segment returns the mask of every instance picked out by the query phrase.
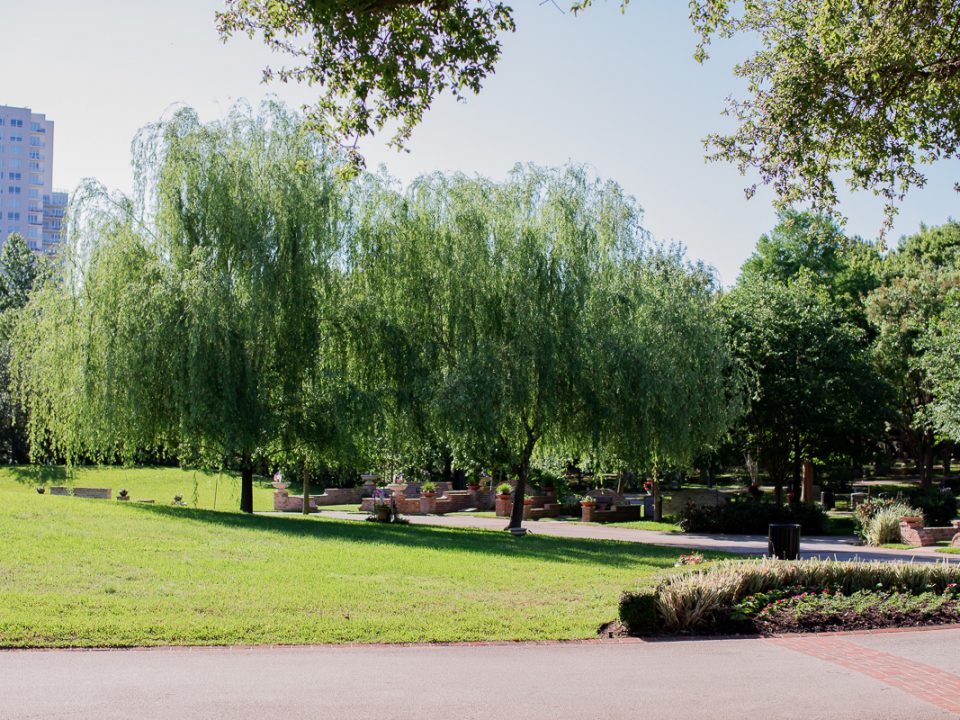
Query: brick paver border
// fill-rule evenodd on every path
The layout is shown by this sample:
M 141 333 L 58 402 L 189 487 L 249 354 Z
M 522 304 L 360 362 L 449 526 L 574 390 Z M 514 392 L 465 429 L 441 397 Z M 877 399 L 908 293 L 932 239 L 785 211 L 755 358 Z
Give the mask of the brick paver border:
M 861 674 L 903 691 L 916 698 L 947 711 L 960 715 L 960 676 L 935 667 L 911 661 L 900 656 L 876 650 L 856 643 L 851 637 L 826 636 L 822 634 L 772 638 L 768 641 L 784 648 L 826 661 L 838 666 Z

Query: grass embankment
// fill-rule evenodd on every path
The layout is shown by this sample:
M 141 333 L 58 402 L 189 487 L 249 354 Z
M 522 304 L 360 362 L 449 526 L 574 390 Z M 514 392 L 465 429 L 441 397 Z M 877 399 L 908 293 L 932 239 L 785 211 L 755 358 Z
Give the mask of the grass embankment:
M 0 480 L 0 539 L 6 551 L 0 556 L 0 646 L 127 646 L 181 644 L 230 644 L 560 639 L 593 637 L 600 624 L 616 616 L 619 593 L 674 563 L 678 550 L 632 544 L 535 536 L 515 539 L 502 532 L 337 521 L 313 517 L 244 516 L 238 513 L 36 494 L 30 483 L 12 481 L 8 475 Z M 168 471 L 158 469 L 159 480 L 136 487 L 131 473 L 121 478 L 132 494 L 159 498 L 172 494 Z M 80 476 L 78 485 L 106 485 L 103 474 L 96 481 Z
M 202 509 L 235 510 L 239 508 L 240 484 L 239 474 L 226 472 L 220 473 L 164 467 L 77 466 L 68 470 L 62 466 L 15 466 L 0 468 L 0 486 L 15 485 L 32 490 L 37 486 L 54 486 L 111 488 L 115 499 L 121 489 L 127 489 L 132 501 L 149 499 L 164 505 L 171 504 L 175 495 L 181 495 L 186 505 Z M 273 489 L 266 478 L 254 478 L 254 511 L 273 510 Z

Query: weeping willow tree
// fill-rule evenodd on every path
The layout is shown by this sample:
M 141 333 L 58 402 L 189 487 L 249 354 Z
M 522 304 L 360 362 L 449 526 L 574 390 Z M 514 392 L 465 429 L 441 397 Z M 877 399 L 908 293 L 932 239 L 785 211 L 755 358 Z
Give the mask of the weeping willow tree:
M 223 121 L 203 126 L 193 110 L 181 109 L 169 119 L 144 128 L 134 141 L 135 194 L 130 198 L 109 197 L 93 186 L 79 196 L 71 223 L 66 277 L 40 290 L 28 306 L 15 338 L 16 379 L 29 415 L 33 452 L 68 458 L 131 459 L 144 449 L 240 470 L 242 511 L 251 512 L 254 469 L 263 462 L 337 445 L 345 434 L 334 409 L 343 403 L 345 360 L 336 350 L 336 256 L 344 210 L 335 177 L 336 161 L 283 107 L 270 104 L 258 114 L 239 106 Z
M 679 256 L 648 247 L 638 208 L 615 184 L 598 181 L 577 168 L 554 170 L 519 166 L 504 183 L 437 174 L 419 179 L 403 194 L 384 181 L 369 180 L 363 189 L 353 246 L 351 281 L 359 316 L 376 319 L 362 336 L 363 350 L 387 396 L 385 406 L 405 432 L 423 432 L 442 439 L 460 461 L 508 468 L 518 478 L 509 528 L 519 528 L 531 463 L 539 447 L 604 448 L 634 463 L 679 463 L 717 439 L 729 422 L 731 395 L 722 388 L 728 377 L 721 326 L 712 310 L 713 290 L 704 271 L 685 266 Z
M 580 428 L 582 434 L 574 436 L 574 442 L 589 446 L 597 462 L 617 469 L 637 469 L 650 473 L 654 480 L 656 519 L 662 518 L 659 478 L 664 469 L 689 466 L 697 455 L 714 449 L 744 409 L 743 372 L 733 357 L 725 333 L 712 274 L 705 267 L 686 263 L 679 249 L 649 248 L 644 255 L 627 258 L 608 270 L 594 285 L 586 313 L 585 337 L 595 350 L 585 362 L 589 370 L 591 391 Z

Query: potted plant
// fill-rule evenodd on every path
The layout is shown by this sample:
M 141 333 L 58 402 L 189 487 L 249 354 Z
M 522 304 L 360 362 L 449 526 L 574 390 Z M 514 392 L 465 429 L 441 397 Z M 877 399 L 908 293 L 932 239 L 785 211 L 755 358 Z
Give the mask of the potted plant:
M 125 501 L 129 500 L 129 494 L 127 490 L 122 488 L 119 492 L 118 496 L 118 500 Z
M 436 493 L 436 487 L 435 483 L 429 481 L 424 483 L 421 487 L 421 495 L 425 497 L 434 497 Z
M 508 499 L 512 492 L 512 487 L 507 483 L 505 482 L 498 485 L 496 489 L 497 495 L 500 499 Z
M 479 490 L 480 486 L 480 479 L 472 475 L 467 481 L 467 487 L 469 491 L 475 492 Z
M 581 498 L 580 502 L 581 506 L 593 506 L 597 504 L 596 498 L 586 495 Z

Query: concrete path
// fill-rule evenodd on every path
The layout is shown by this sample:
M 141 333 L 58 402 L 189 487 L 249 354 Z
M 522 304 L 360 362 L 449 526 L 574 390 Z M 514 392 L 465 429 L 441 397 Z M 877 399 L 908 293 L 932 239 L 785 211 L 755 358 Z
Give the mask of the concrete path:
M 596 524 L 541 520 L 523 523 L 530 533 L 564 537 L 614 540 L 677 547 L 679 551 L 690 549 L 712 550 L 754 555 L 767 553 L 767 537 L 751 535 L 695 534 L 630 529 Z M 932 548 L 920 548 L 908 551 L 858 546 L 854 536 L 812 536 L 801 538 L 801 553 L 803 557 L 878 560 L 911 560 L 927 562 L 960 562 L 960 556 L 938 553 Z M 425 516 L 407 516 L 411 523 L 451 527 L 503 530 L 507 520 L 500 518 L 477 517 L 461 513 L 454 513 L 447 515 Z M 353 520 L 366 520 L 364 514 L 320 510 L 319 516 Z
M 888 719 L 943 720 L 960 716 L 960 628 L 921 632 L 804 636 L 769 639 L 422 646 L 376 646 L 0 652 L 0 720 L 55 719 L 137 720 L 255 718 L 259 720 L 344 719 L 438 720 L 488 718 L 633 720 L 637 718 L 735 720 L 755 718 L 838 720 Z

